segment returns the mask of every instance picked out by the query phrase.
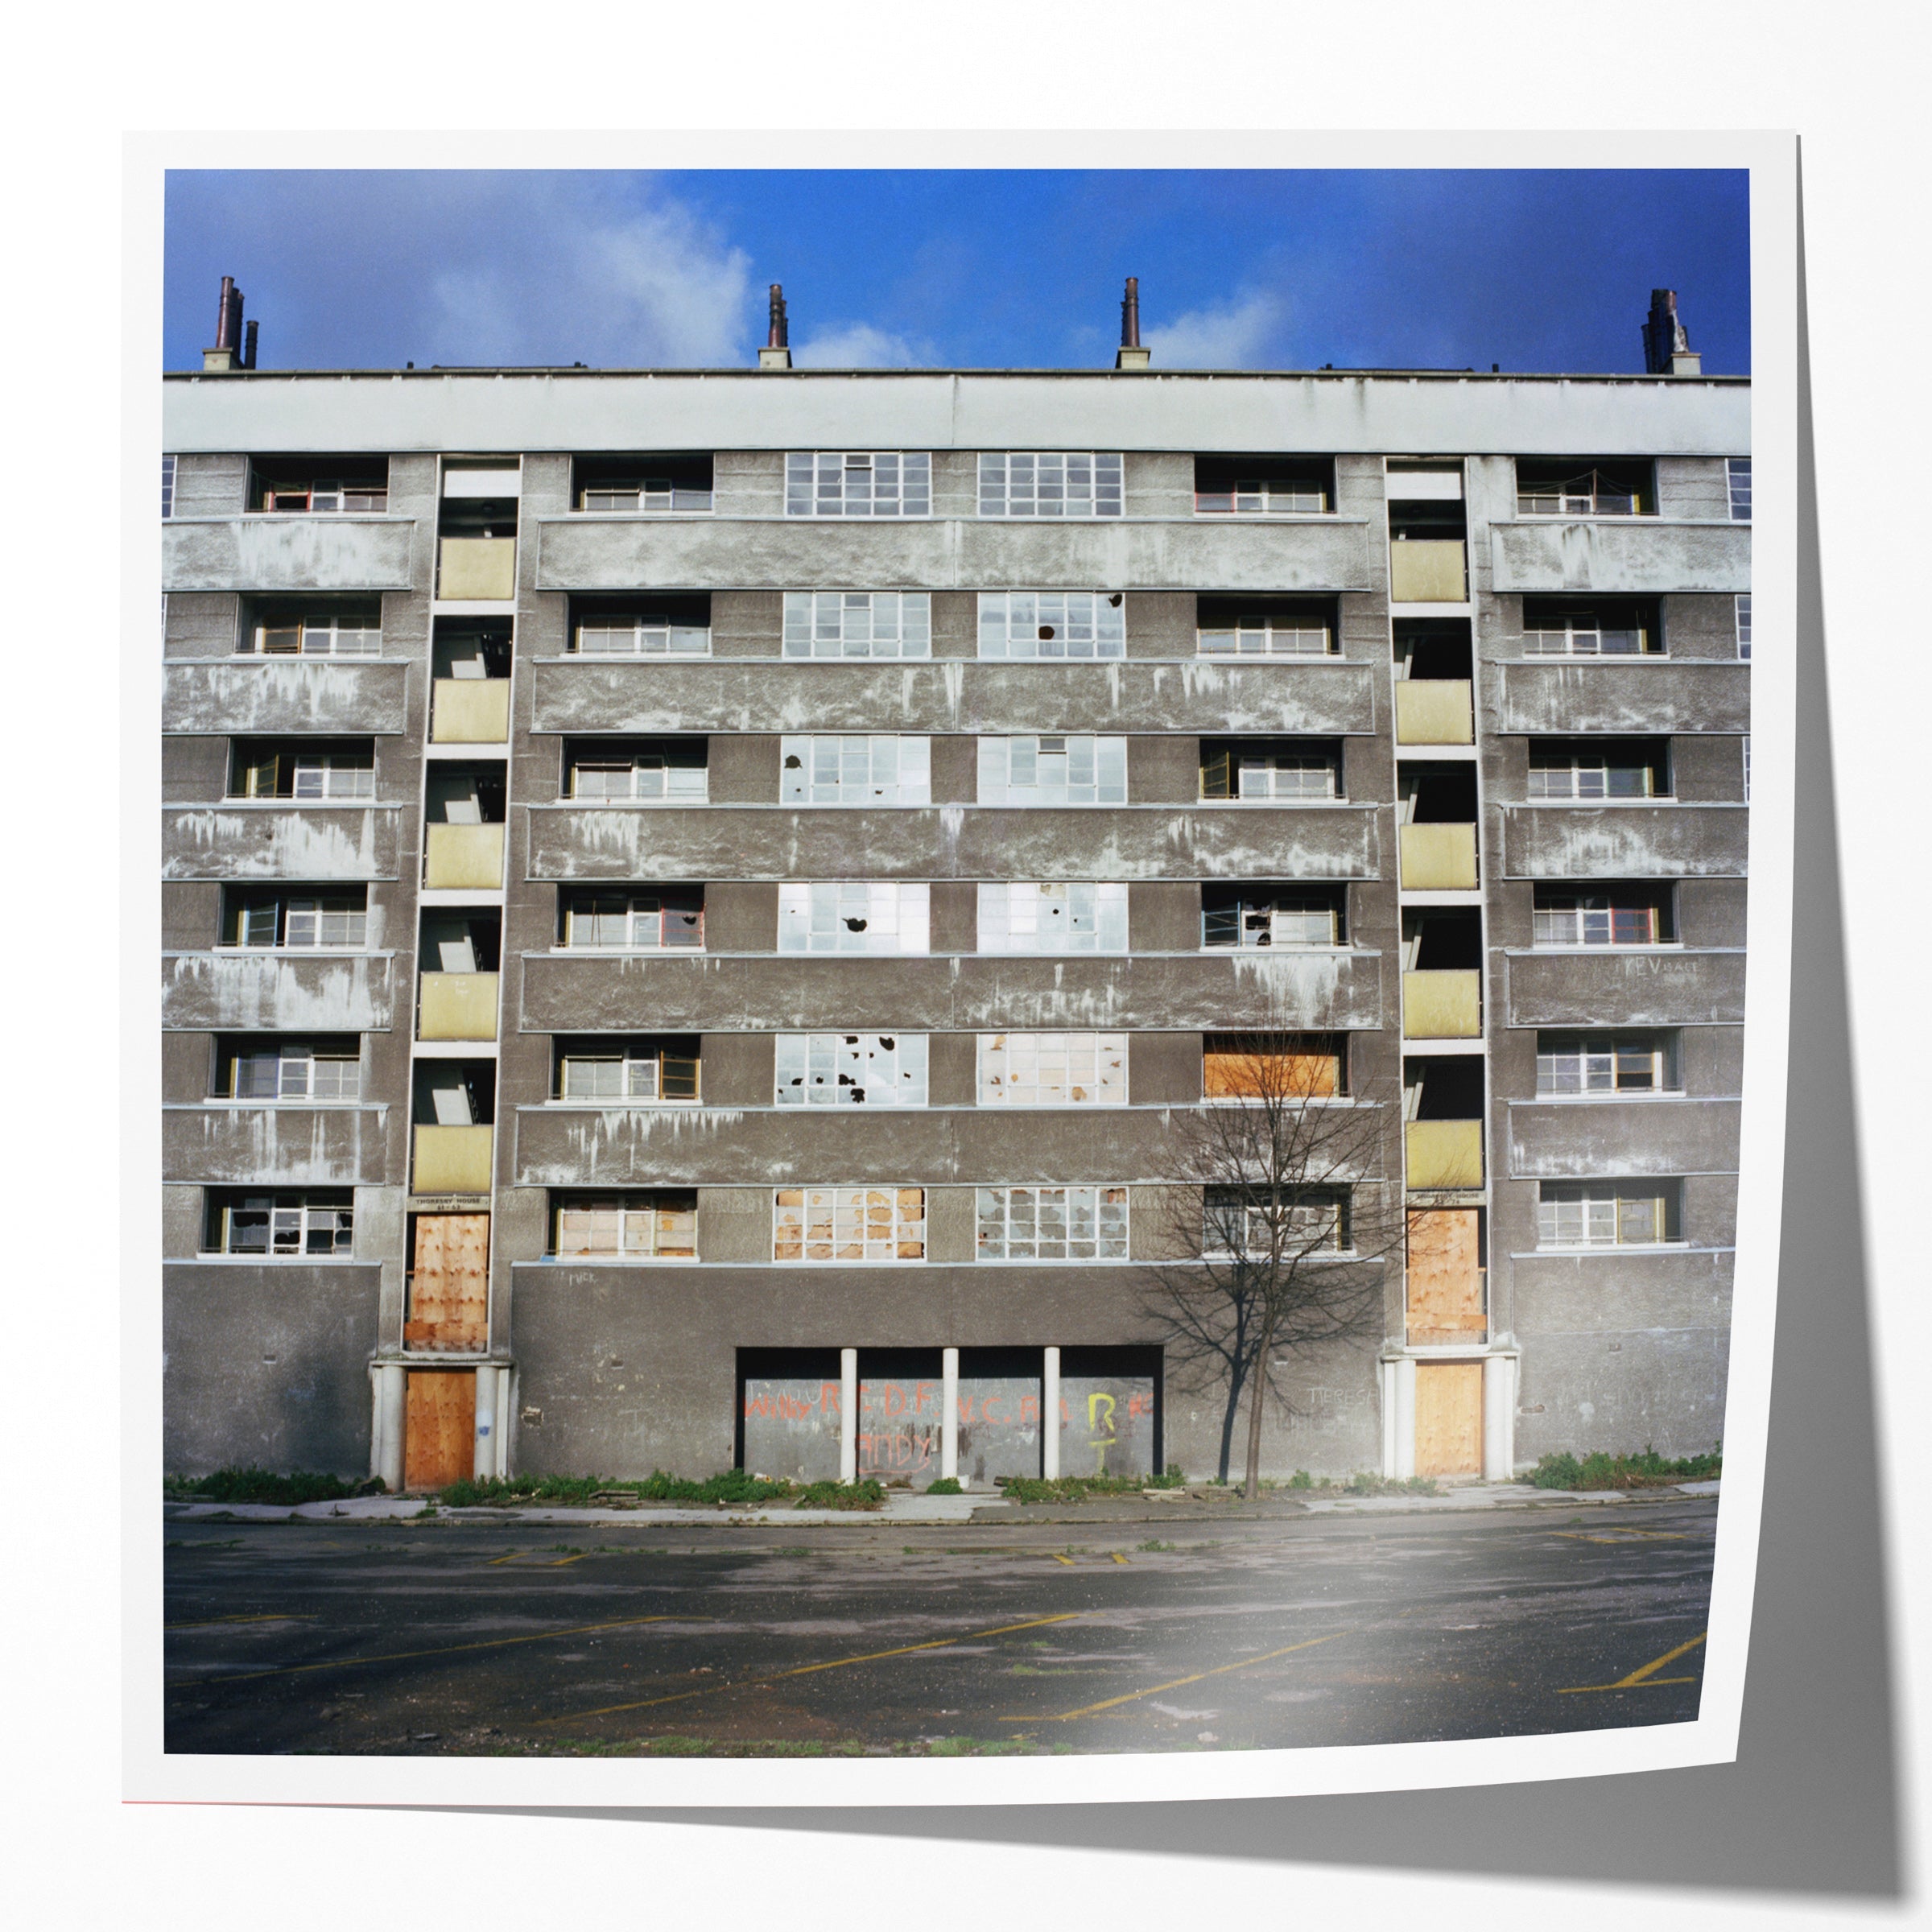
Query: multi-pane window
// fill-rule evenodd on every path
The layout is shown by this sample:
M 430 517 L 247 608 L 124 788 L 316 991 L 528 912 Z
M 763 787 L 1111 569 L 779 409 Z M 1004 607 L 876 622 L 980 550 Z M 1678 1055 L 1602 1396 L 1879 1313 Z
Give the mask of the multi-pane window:
M 317 611 L 264 617 L 249 629 L 243 648 L 246 654 L 265 655 L 324 655 L 339 657 L 374 657 L 380 654 L 382 642 L 380 607 L 370 606 L 333 612 Z
M 778 950 L 782 953 L 924 954 L 929 951 L 929 886 L 891 881 L 837 881 L 780 884 Z
M 323 1043 L 277 1041 L 258 1047 L 237 1047 L 229 1057 L 225 1097 L 242 1100 L 333 1102 L 357 1100 L 360 1094 L 359 1049 L 353 1041 Z
M 1253 515 L 1327 513 L 1332 506 L 1331 467 L 1275 458 L 1196 458 L 1195 481 L 1195 509 L 1198 514 Z
M 1539 1095 L 1627 1094 L 1673 1092 L 1678 1090 L 1678 1042 L 1674 1034 L 1653 1032 L 1594 1032 L 1577 1034 L 1540 1033 L 1537 1042 L 1537 1090 Z
M 1737 593 L 1734 599 L 1734 606 L 1737 655 L 1740 660 L 1749 662 L 1752 654 L 1752 593 Z
M 781 1262 L 865 1262 L 924 1261 L 926 1252 L 926 1192 L 922 1187 L 888 1186 L 867 1187 L 807 1187 L 780 1189 L 774 1193 L 774 1260 Z
M 1126 741 L 1125 737 L 1057 734 L 979 738 L 977 801 L 982 805 L 1038 806 L 1123 803 L 1126 801 Z
M 1203 746 L 1201 769 L 1202 795 L 1204 799 L 1282 802 L 1334 799 L 1339 795 L 1338 758 L 1329 745 L 1242 745 Z
M 642 476 L 633 483 L 585 488 L 580 492 L 580 507 L 587 512 L 708 512 L 712 509 L 712 491 L 708 488 L 683 487 L 668 476 Z
M 702 803 L 707 797 L 707 748 L 705 740 L 695 739 L 605 749 L 586 748 L 573 750 L 569 762 L 568 796 L 577 800 L 620 803 Z
M 1274 612 L 1212 605 L 1203 601 L 1197 623 L 1197 651 L 1202 656 L 1253 657 L 1324 657 L 1333 654 L 1333 628 L 1320 613 L 1287 611 Z
M 641 950 L 700 947 L 703 943 L 703 890 L 698 886 L 578 892 L 564 899 L 562 939 L 566 947 Z
M 623 1194 L 553 1196 L 553 1251 L 559 1258 L 608 1258 L 634 1261 L 696 1258 L 696 1197 L 694 1191 L 657 1190 Z
M 1124 883 L 1075 881 L 982 881 L 977 893 L 977 950 L 982 953 L 1125 953 L 1127 950 L 1127 888 Z
M 929 452 L 793 452 L 787 453 L 786 513 L 789 516 L 903 517 L 928 515 L 931 506 L 931 459 Z
M 161 517 L 164 521 L 171 518 L 176 477 L 177 458 L 174 454 L 169 453 L 162 456 Z
M 1117 592 L 980 592 L 978 601 L 978 654 L 981 659 L 1118 659 L 1125 655 L 1124 594 Z
M 1532 800 L 1594 800 L 1640 799 L 1669 795 L 1666 761 L 1661 752 L 1648 745 L 1531 745 L 1525 795 Z
M 373 477 L 303 477 L 272 480 L 258 471 L 252 480 L 256 508 L 268 513 L 325 514 L 384 513 L 387 508 L 387 484 L 376 482 Z
M 225 920 L 224 944 L 255 949 L 359 948 L 365 943 L 367 925 L 366 887 L 350 892 L 288 898 L 275 893 L 240 894 L 230 899 Z
M 1678 1190 L 1676 1183 L 1607 1180 L 1576 1183 L 1542 1182 L 1538 1206 L 1538 1245 L 1543 1249 L 1656 1245 L 1678 1240 Z
M 1118 452 L 982 452 L 979 458 L 979 514 L 989 517 L 1067 518 L 1119 517 L 1123 508 L 1122 457 Z
M 1299 890 L 1290 886 L 1203 887 L 1203 945 L 1207 947 L 1272 948 L 1332 947 L 1344 943 L 1340 896 Z
M 207 1252 L 245 1257 L 349 1257 L 353 1251 L 353 1196 L 348 1190 L 297 1192 L 252 1193 L 216 1195 L 211 1199 Z
M 1124 1187 L 1075 1185 L 978 1188 L 976 1254 L 980 1261 L 1125 1261 L 1128 1256 L 1128 1190 Z
M 1534 943 L 1539 947 L 1657 944 L 1670 940 L 1668 898 L 1664 894 L 1639 888 L 1610 889 L 1591 892 L 1537 887 L 1534 912 Z
M 979 1104 L 1032 1107 L 1086 1104 L 1121 1105 L 1127 1102 L 1127 1035 L 1123 1033 L 1007 1033 L 979 1036 L 977 1098 Z
M 578 654 L 595 656 L 705 656 L 711 652 L 711 631 L 708 625 L 692 623 L 663 612 L 642 610 L 634 613 L 602 612 L 586 616 L 574 627 L 574 649 Z
M 785 737 L 781 741 L 781 800 L 817 804 L 926 804 L 931 802 L 930 739 L 923 736 L 876 734 L 871 735 Z
M 1649 613 L 1637 606 L 1548 603 L 1525 600 L 1523 648 L 1526 656 L 1583 656 L 1653 654 L 1661 649 L 1661 642 Z
M 1257 1186 L 1210 1187 L 1203 1190 L 1202 1253 L 1212 1257 L 1242 1260 L 1257 1264 L 1289 1262 L 1309 1255 L 1348 1251 L 1350 1242 L 1348 1191 L 1337 1188 L 1285 1186 L 1274 1189 Z
M 246 798 L 295 799 L 298 801 L 336 802 L 369 800 L 374 797 L 374 752 L 370 747 L 356 749 L 244 750 L 238 755 L 230 795 Z
M 1597 464 L 1520 460 L 1517 462 L 1518 515 L 1625 516 L 1649 514 L 1652 506 L 1648 464 Z
M 1729 517 L 1732 521 L 1751 522 L 1752 511 L 1752 460 L 1748 458 L 1729 458 L 1726 463 Z
M 931 600 L 929 592 L 828 591 L 784 593 L 782 653 L 787 658 L 926 658 L 931 656 Z
M 557 1096 L 566 1100 L 621 1104 L 625 1103 L 695 1101 L 699 1098 L 700 1059 L 693 1047 L 654 1041 L 616 1043 L 607 1047 L 571 1046 L 558 1056 Z
M 776 1102 L 780 1106 L 864 1105 L 923 1107 L 927 1102 L 927 1038 L 925 1034 L 824 1033 L 808 1034 L 779 1034 L 775 1041 Z

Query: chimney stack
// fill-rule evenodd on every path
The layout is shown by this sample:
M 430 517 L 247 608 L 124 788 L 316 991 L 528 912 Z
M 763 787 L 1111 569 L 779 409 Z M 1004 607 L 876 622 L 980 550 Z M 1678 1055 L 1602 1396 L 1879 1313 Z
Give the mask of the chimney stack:
M 1647 374 L 1694 377 L 1701 374 L 1701 355 L 1690 349 L 1686 332 L 1678 315 L 1676 291 L 1654 287 L 1651 293 L 1651 306 L 1642 330 Z
M 1117 370 L 1146 370 L 1150 362 L 1150 351 L 1141 345 L 1138 286 L 1137 277 L 1128 277 L 1121 303 L 1121 345 L 1117 354 Z
M 246 324 L 242 365 L 244 369 L 252 371 L 255 369 L 258 325 L 258 320 L 250 320 Z
M 769 321 L 767 345 L 759 351 L 758 366 L 762 370 L 788 369 L 792 366 L 788 342 L 788 323 L 781 283 L 774 283 L 769 287 Z
M 230 276 L 225 275 L 221 279 L 215 345 L 204 351 L 204 369 L 205 373 L 229 373 L 240 367 L 252 366 L 242 360 L 244 296 Z M 252 339 L 254 324 L 249 326 Z

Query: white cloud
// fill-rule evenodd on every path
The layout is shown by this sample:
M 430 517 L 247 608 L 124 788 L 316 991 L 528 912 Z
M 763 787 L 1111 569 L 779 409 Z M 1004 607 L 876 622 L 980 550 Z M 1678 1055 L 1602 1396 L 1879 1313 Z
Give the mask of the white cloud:
M 855 323 L 817 333 L 794 349 L 794 361 L 798 366 L 836 369 L 931 367 L 937 365 L 940 358 L 931 345 L 886 332 L 866 323 Z
M 1266 350 L 1285 316 L 1285 305 L 1278 295 L 1258 291 L 1220 305 L 1187 312 L 1166 325 L 1146 328 L 1141 339 L 1151 349 L 1155 368 L 1230 369 L 1262 365 L 1267 360 Z

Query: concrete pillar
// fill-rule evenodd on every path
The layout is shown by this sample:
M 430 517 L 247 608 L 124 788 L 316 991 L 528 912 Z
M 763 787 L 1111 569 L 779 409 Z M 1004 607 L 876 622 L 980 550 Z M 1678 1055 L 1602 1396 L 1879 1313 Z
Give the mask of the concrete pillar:
M 497 1375 L 496 1365 L 485 1364 L 475 1371 L 476 1388 L 473 1475 L 477 1480 L 486 1480 L 494 1476 Z
M 386 1362 L 377 1365 L 374 1374 L 374 1473 L 380 1477 L 391 1493 L 401 1492 L 405 1464 L 406 1370 L 402 1364 Z
M 513 1414 L 512 1401 L 512 1369 L 506 1364 L 497 1368 L 495 1415 L 493 1474 L 502 1479 L 510 1475 L 510 1441 Z
M 942 1353 L 942 1412 L 940 1449 L 940 1475 L 943 1479 L 958 1477 L 958 1394 L 960 1352 L 956 1347 L 943 1348 Z
M 1393 1480 L 1406 1480 L 1415 1475 L 1416 1361 L 1411 1357 L 1402 1357 L 1391 1364 L 1393 1399 L 1393 1467 L 1390 1473 Z
M 1378 1379 L 1381 1402 L 1381 1475 L 1386 1480 L 1394 1480 L 1397 1465 L 1397 1440 L 1395 1377 L 1396 1361 L 1385 1358 L 1378 1363 Z
M 1043 1477 L 1052 1480 L 1060 1474 L 1060 1350 L 1057 1346 L 1043 1348 L 1042 1418 L 1042 1464 Z
M 1517 1357 L 1497 1354 L 1486 1357 L 1484 1364 L 1484 1451 L 1483 1470 L 1487 1480 L 1507 1481 L 1514 1476 L 1513 1435 Z
M 848 1484 L 857 1480 L 859 1426 L 859 1388 L 857 1348 L 846 1348 L 840 1350 L 841 1376 L 841 1408 L 840 1480 Z

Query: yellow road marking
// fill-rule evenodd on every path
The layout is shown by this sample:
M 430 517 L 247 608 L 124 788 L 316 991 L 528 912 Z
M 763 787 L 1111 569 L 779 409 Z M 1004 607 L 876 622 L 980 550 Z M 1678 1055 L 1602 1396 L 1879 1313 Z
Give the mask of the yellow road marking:
M 163 1626 L 166 1630 L 178 1630 L 212 1627 L 217 1625 L 290 1620 L 315 1620 L 316 1613 L 262 1613 L 233 1615 Z
M 552 1724 L 650 1707 L 734 1688 L 763 1688 L 795 1676 L 942 1648 L 967 1641 L 1062 1622 L 1088 1613 L 1068 1612 L 877 1652 L 825 1661 L 791 1668 L 758 1679 L 729 1680 L 689 1690 L 617 1705 L 565 1714 L 555 1718 L 535 1720 L 539 1724 Z
M 345 1658 L 231 1675 L 202 1678 L 174 1686 L 171 1689 L 208 1688 L 282 1674 L 294 1674 L 386 1662 L 401 1661 L 493 1648 L 666 1620 L 697 1620 L 664 1613 L 617 1620 L 518 1636 L 403 1653 Z
M 576 1554 L 566 1557 L 546 1567 L 566 1567 L 582 1559 L 592 1552 L 580 1552 Z
M 1071 1557 L 1056 1553 L 1053 1553 L 1053 1560 L 1063 1565 L 1071 1567 L 1072 1560 Z
M 1295 1644 L 1270 1652 L 1092 1704 L 1068 1712 L 1042 1717 L 1027 1716 L 1005 1717 L 997 1721 L 1007 1723 L 1027 1723 L 1066 1721 L 1090 1715 L 1126 1703 L 1183 1686 L 1212 1676 L 1250 1667 L 1272 1659 L 1321 1644 L 1349 1633 L 1344 1631 Z
M 489 1559 L 489 1567 L 496 1567 L 510 1563 L 516 1560 L 522 1552 L 514 1550 L 496 1559 Z
M 1705 1642 L 1707 1630 L 1612 1683 L 1604 1685 L 1559 1688 L 1558 1695 L 1653 1687 L 1666 1684 L 1678 1684 L 1698 1682 L 1695 1677 L 1654 1678 L 1653 1674 Z
M 1113 1560 L 1117 1564 L 1126 1564 L 1129 1560 L 1125 1555 L 1117 1551 L 1113 1554 Z

